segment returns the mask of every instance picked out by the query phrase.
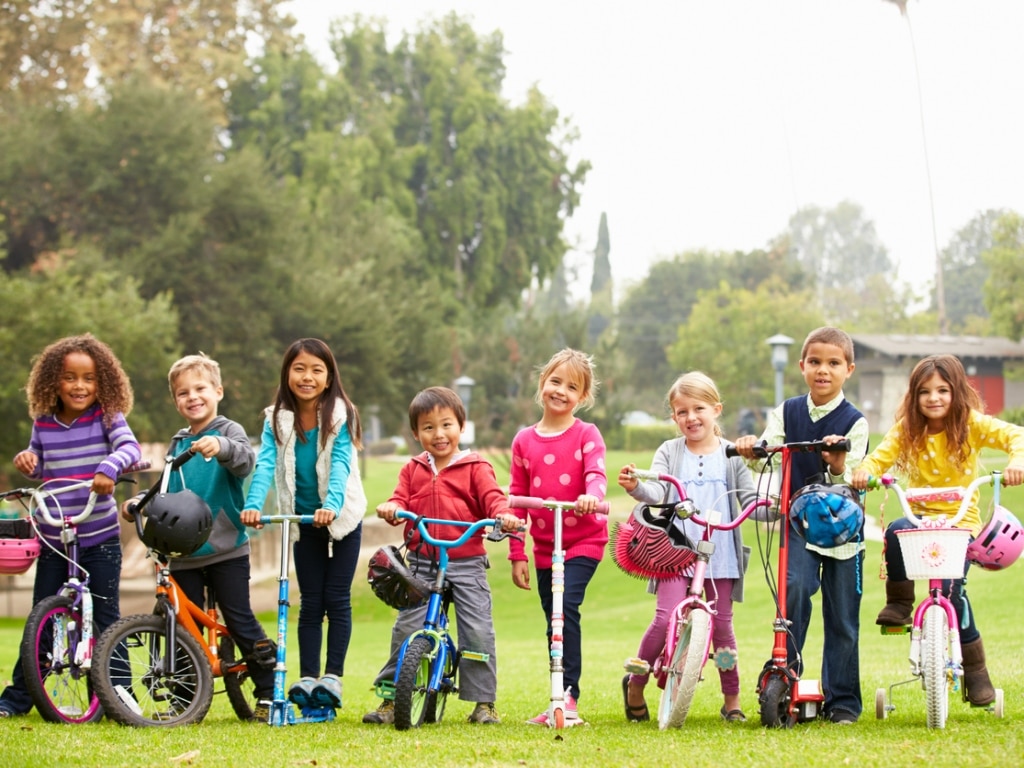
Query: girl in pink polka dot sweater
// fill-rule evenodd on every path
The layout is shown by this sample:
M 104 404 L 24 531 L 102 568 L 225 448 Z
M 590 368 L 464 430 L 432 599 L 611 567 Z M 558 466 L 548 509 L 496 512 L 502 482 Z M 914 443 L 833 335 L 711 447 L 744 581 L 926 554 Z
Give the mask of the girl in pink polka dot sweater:
M 564 515 L 562 543 L 565 555 L 563 667 L 568 694 L 565 703 L 565 725 L 581 723 L 577 708 L 582 663 L 580 613 L 587 586 L 603 556 L 608 539 L 607 515 L 594 513 L 607 491 L 604 441 L 597 427 L 575 417 L 577 408 L 592 406 L 597 385 L 591 357 L 573 349 L 564 349 L 553 356 L 540 371 L 536 400 L 544 411 L 538 424 L 522 429 L 513 440 L 509 494 L 576 502 L 578 513 Z M 546 617 L 549 644 L 551 640 L 553 512 L 545 509 L 528 511 L 539 597 Z M 520 588 L 530 590 L 529 562 L 522 541 L 511 540 L 512 581 Z M 527 722 L 547 726 L 546 712 Z

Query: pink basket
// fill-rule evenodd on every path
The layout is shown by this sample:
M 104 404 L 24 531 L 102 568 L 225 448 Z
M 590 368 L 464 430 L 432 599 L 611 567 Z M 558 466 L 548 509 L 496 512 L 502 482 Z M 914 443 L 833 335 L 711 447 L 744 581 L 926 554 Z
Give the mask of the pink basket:
M 967 549 L 971 535 L 970 529 L 950 528 L 916 528 L 896 531 L 903 557 L 907 578 L 914 580 L 945 579 L 959 579 L 963 577 Z

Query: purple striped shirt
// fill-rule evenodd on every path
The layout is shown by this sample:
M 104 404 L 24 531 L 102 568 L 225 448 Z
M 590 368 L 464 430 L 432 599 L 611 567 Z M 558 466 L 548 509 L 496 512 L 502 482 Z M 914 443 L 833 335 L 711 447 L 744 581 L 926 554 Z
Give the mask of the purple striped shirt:
M 97 402 L 69 425 L 63 424 L 52 415 L 37 418 L 33 424 L 29 450 L 36 454 L 39 460 L 33 479 L 49 481 L 57 478 L 76 481 L 91 480 L 98 472 L 116 480 L 123 470 L 141 459 L 141 450 L 138 442 L 122 414 L 115 415 L 109 428 L 103 424 L 103 409 Z M 116 503 L 112 495 L 99 496 L 91 515 L 78 525 L 80 545 L 86 547 L 101 544 L 119 535 L 119 524 Z M 88 500 L 90 489 L 86 488 L 59 495 L 48 503 L 51 513 L 67 516 L 82 512 Z M 40 532 L 51 543 L 63 551 L 59 529 L 40 521 Z

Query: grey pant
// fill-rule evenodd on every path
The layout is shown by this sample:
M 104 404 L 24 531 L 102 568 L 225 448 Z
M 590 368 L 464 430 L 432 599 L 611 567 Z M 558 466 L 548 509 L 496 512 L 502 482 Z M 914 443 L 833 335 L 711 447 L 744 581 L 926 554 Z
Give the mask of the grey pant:
M 486 555 L 449 561 L 447 578 L 452 588 L 455 617 L 457 624 L 457 649 L 488 654 L 488 661 L 484 662 L 462 658 L 459 667 L 458 683 L 460 700 L 476 702 L 495 702 L 497 689 L 496 668 L 495 635 L 492 617 L 492 600 L 486 574 L 489 564 Z M 423 626 L 426 610 L 425 606 L 399 612 L 392 630 L 390 657 L 375 679 L 375 685 L 395 678 L 399 650 L 405 639 L 413 632 Z M 424 579 L 430 572 L 430 560 L 409 552 L 408 566 Z

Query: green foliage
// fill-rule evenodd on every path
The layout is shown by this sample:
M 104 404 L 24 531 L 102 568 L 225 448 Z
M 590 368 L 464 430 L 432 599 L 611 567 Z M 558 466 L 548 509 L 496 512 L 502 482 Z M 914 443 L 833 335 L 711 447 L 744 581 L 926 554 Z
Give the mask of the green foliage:
M 1014 340 L 1020 340 L 1024 335 L 1024 219 L 1017 213 L 1008 213 L 1000 217 L 995 226 L 992 248 L 983 254 L 982 259 L 989 269 L 989 275 L 984 286 L 985 304 L 992 318 L 992 327 L 995 332 Z
M 664 442 L 679 436 L 679 431 L 675 424 L 659 424 L 655 425 L 631 425 L 623 427 L 622 432 L 624 439 L 622 446 L 614 446 L 628 452 L 647 451 L 652 453 Z
M 1006 409 L 999 414 L 999 418 L 1003 420 L 1017 425 L 1024 426 L 1024 406 L 1019 406 L 1021 407 Z
M 981 255 L 992 248 L 994 229 L 999 221 L 1008 211 L 991 209 L 978 214 L 956 232 L 941 253 L 941 262 L 945 278 L 944 285 L 946 314 L 952 328 L 969 333 L 968 327 L 980 318 L 988 318 L 983 303 L 983 287 L 990 271 Z

